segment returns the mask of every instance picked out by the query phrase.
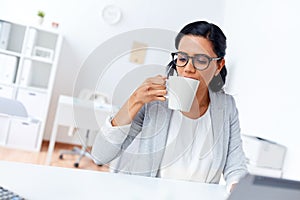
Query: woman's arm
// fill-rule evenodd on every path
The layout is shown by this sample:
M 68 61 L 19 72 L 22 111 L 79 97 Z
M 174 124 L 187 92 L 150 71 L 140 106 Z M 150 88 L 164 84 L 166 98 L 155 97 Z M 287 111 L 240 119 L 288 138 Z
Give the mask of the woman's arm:
M 247 173 L 246 160 L 243 150 L 242 146 L 242 142 L 240 132 L 240 127 L 238 115 L 238 111 L 235 104 L 233 97 L 230 97 L 231 105 L 229 105 L 231 108 L 230 112 L 231 112 L 229 120 L 230 124 L 229 131 L 230 131 L 229 136 L 229 140 L 227 156 L 226 163 L 224 169 L 224 177 L 228 186 L 230 186 L 234 183 L 238 182 L 240 178 L 244 176 Z
M 159 101 L 164 101 L 167 99 L 163 96 L 168 92 L 166 92 L 166 88 L 165 84 L 167 78 L 160 75 L 154 77 L 146 79 L 141 86 L 134 91 L 134 92 L 112 120 L 112 126 L 120 126 L 130 124 L 135 117 L 139 110 L 147 103 L 158 100 Z
M 107 120 L 105 124 L 97 135 L 94 142 L 92 150 L 92 154 L 97 163 L 104 164 L 108 163 L 118 156 L 122 149 L 126 149 L 140 131 L 143 125 L 144 109 L 142 109 L 146 103 L 157 100 L 165 101 L 165 97 L 166 91 L 165 82 L 166 78 L 161 76 L 157 76 L 155 77 L 149 78 L 136 90 L 134 92 L 113 119 Z

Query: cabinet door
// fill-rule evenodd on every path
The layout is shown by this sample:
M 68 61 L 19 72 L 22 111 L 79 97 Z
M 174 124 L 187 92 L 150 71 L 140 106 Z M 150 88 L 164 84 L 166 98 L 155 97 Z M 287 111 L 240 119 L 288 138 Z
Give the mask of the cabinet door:
M 3 84 L 4 83 L 10 84 L 14 82 L 16 74 L 16 70 L 18 62 L 18 58 L 15 56 L 8 55 L 2 54 L 0 54 L 0 80 Z
M 9 124 L 9 116 L 5 115 L 2 115 L 0 112 L 0 145 L 4 145 L 5 143 L 6 138 L 8 130 Z
M 33 150 L 36 148 L 37 144 L 37 140 L 39 132 L 39 123 L 33 122 L 29 122 L 25 119 L 13 118 L 11 120 L 9 133 L 8 134 L 7 145 L 13 147 L 25 149 L 29 150 Z
M 18 92 L 17 96 L 17 100 L 21 101 L 24 105 L 29 115 L 29 116 L 33 117 L 37 119 L 44 119 L 45 115 L 46 105 L 47 96 L 45 93 L 41 92 L 33 91 L 25 89 L 19 89 Z
M 13 94 L 13 87 L 2 85 L 0 85 L 0 97 L 11 98 L 12 98 Z

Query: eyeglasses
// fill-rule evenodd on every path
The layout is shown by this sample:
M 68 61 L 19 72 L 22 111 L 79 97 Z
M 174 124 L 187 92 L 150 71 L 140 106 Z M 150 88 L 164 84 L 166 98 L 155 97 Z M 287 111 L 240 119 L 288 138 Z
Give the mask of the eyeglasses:
M 182 52 L 174 52 L 176 53 L 171 53 L 172 57 L 172 60 L 175 65 L 179 67 L 183 67 L 186 66 L 189 61 L 190 57 L 192 59 L 192 63 L 195 68 L 199 70 L 204 70 L 208 68 L 211 61 L 215 60 L 219 60 L 222 58 L 220 57 L 212 58 L 205 54 L 197 54 L 194 56 L 190 56 L 186 53 Z

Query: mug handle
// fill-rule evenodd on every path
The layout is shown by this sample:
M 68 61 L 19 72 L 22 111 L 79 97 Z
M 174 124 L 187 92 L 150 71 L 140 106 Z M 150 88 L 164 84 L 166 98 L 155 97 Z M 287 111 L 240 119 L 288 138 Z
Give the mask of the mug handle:
M 168 83 L 169 79 L 168 78 L 170 77 L 167 77 L 166 82 L 165 86 L 166 85 L 167 94 L 163 96 L 167 99 L 169 99 L 168 90 Z

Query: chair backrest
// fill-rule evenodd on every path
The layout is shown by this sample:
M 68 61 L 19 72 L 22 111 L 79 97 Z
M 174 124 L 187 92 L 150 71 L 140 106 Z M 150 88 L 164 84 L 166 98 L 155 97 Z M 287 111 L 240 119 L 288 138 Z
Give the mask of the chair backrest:
M 0 113 L 9 115 L 13 116 L 24 117 L 28 117 L 28 114 L 26 109 L 23 104 L 19 101 L 17 100 L 0 97 Z

